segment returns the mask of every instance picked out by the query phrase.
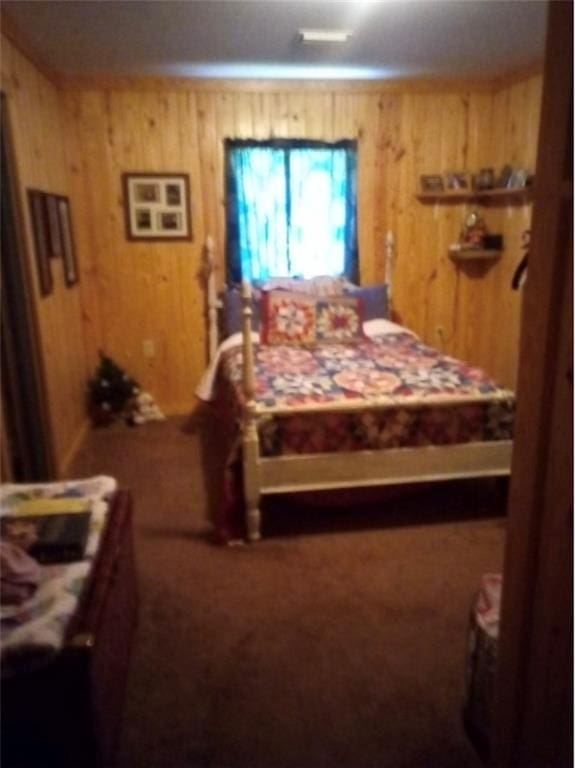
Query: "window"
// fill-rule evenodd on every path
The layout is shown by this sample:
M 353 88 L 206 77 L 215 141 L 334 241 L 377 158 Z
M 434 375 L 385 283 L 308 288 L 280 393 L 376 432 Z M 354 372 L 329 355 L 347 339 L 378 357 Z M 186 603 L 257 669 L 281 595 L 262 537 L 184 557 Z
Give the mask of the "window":
M 270 277 L 307 277 L 344 274 L 351 280 L 357 282 L 356 141 L 345 141 L 329 144 L 323 142 L 276 140 L 263 142 L 227 140 L 226 145 L 227 185 L 227 255 L 228 279 L 238 283 L 241 279 L 264 280 Z

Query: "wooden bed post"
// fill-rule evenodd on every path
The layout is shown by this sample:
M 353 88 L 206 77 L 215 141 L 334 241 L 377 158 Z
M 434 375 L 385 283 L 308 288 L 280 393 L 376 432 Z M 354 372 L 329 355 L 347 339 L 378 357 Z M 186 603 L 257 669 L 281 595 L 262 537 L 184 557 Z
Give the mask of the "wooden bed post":
M 214 256 L 214 242 L 212 236 L 207 236 L 204 249 L 205 267 L 207 286 L 208 320 L 209 362 L 213 361 L 215 357 L 218 345 L 218 321 L 217 317 L 218 309 L 221 305 L 217 297 L 215 277 Z
M 244 279 L 242 283 L 242 302 L 243 306 L 242 317 L 243 349 L 243 386 L 245 402 L 244 407 L 243 440 L 243 463 L 245 508 L 247 537 L 250 542 L 255 542 L 261 538 L 260 528 L 261 522 L 261 515 L 259 507 L 261 492 L 259 458 L 259 442 L 256 424 L 255 380 L 254 371 L 252 334 L 252 300 L 250 283 Z
M 387 290 L 388 302 L 391 318 L 391 312 L 393 296 L 393 275 L 395 252 L 395 245 L 394 236 L 391 230 L 387 230 L 385 237 L 385 280 L 388 287 Z

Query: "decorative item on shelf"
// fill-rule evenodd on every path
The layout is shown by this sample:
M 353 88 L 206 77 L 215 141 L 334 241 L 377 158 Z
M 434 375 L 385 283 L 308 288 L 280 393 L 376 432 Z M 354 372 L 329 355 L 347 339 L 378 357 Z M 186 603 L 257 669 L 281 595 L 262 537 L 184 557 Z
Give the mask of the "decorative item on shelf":
M 463 190 L 467 189 L 469 185 L 468 178 L 468 174 L 465 172 L 450 172 L 445 175 L 446 181 L 446 186 L 448 190 Z
M 512 175 L 513 171 L 512 167 L 509 165 L 504 165 L 501 171 L 499 176 L 496 181 L 496 188 L 507 188 L 509 184 L 509 181 Z
M 466 219 L 464 227 L 461 234 L 460 243 L 463 247 L 472 248 L 482 248 L 485 235 L 487 234 L 487 228 L 483 220 L 476 211 L 472 211 Z
M 522 189 L 526 187 L 528 178 L 528 172 L 524 169 L 516 169 L 512 171 L 507 184 L 507 189 Z
M 473 188 L 478 191 L 492 190 L 495 185 L 495 174 L 493 168 L 482 168 L 472 179 Z
M 444 183 L 443 179 L 441 175 L 420 175 L 421 188 L 423 192 L 436 192 L 444 190 Z
M 449 247 L 449 255 L 455 259 L 494 259 L 500 256 L 503 246 L 503 235 L 490 235 L 484 222 L 479 216 L 475 210 L 467 218 L 461 233 L 459 242 L 454 244 Z
M 490 250 L 503 250 L 503 235 L 499 234 L 485 234 L 483 238 L 483 248 Z

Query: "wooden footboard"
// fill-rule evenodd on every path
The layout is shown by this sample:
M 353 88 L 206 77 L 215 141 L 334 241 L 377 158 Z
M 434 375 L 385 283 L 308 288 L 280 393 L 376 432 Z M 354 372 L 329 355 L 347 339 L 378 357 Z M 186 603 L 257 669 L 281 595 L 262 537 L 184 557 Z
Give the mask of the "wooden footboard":
M 460 444 L 359 451 L 273 457 L 261 457 L 257 427 L 258 410 L 255 398 L 255 385 L 251 317 L 252 313 L 250 284 L 245 281 L 242 288 L 243 310 L 243 381 L 244 399 L 242 437 L 246 526 L 248 540 L 253 542 L 260 538 L 260 512 L 259 505 L 262 494 L 386 485 L 506 475 L 510 473 L 512 447 L 512 440 L 464 443 Z
M 259 475 L 261 482 L 261 492 L 268 494 L 301 491 L 373 486 L 490 476 L 507 475 L 510 471 L 512 441 L 496 441 L 437 446 L 416 447 L 323 454 L 295 455 L 260 459 Z

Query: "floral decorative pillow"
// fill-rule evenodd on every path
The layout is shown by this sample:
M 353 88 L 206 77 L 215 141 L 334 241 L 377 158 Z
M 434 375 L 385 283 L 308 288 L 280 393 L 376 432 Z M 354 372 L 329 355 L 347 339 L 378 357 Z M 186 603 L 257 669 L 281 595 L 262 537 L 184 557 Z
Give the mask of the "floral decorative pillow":
M 321 342 L 354 342 L 363 338 L 362 313 L 361 301 L 357 298 L 336 297 L 332 298 L 320 299 L 316 300 L 316 341 Z
M 262 292 L 261 337 L 263 343 L 280 345 L 287 344 L 296 344 L 300 345 L 313 344 L 316 338 L 316 300 L 312 297 L 279 290 Z
M 277 345 L 311 345 L 316 343 L 353 342 L 363 339 L 362 313 L 361 299 L 346 297 L 319 298 L 277 290 L 262 293 L 262 312 L 261 339 L 264 344 Z

